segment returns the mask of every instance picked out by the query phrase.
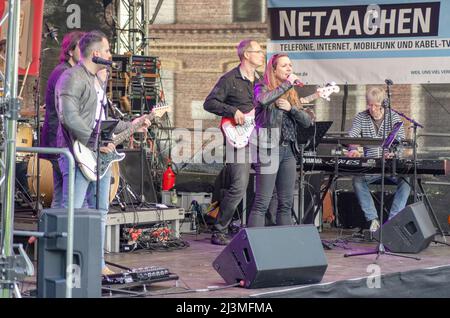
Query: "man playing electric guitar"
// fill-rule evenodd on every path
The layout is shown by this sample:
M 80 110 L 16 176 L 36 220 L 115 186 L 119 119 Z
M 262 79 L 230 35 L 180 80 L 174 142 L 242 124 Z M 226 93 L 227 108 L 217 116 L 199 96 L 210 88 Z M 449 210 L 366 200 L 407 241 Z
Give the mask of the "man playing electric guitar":
M 265 56 L 259 44 L 255 40 L 248 39 L 240 42 L 237 48 L 237 53 L 241 63 L 235 68 L 222 76 L 206 99 L 204 105 L 205 110 L 220 116 L 234 119 L 235 124 L 240 125 L 244 125 L 245 121 L 245 114 L 253 111 L 253 90 L 255 83 L 259 78 L 256 69 L 264 64 Z M 243 198 L 247 188 L 249 178 L 250 164 L 250 160 L 246 160 L 244 163 L 240 162 L 232 161 L 227 157 L 226 172 L 230 179 L 230 186 L 225 192 L 221 200 L 219 214 L 213 229 L 213 234 L 211 240 L 211 244 L 222 245 L 226 245 L 229 241 L 225 233 L 229 224 L 238 205 Z M 245 152 L 248 147 L 245 147 L 235 152 L 243 151 Z M 231 146 L 227 142 L 227 147 Z
M 75 141 L 87 146 L 93 132 L 101 120 L 106 119 L 105 101 L 106 96 L 101 82 L 97 74 L 106 67 L 100 64 L 96 64 L 91 60 L 95 56 L 107 60 L 111 59 L 109 43 L 105 35 L 98 31 L 93 31 L 86 34 L 81 38 L 79 43 L 81 58 L 79 63 L 63 73 L 56 84 L 55 98 L 59 121 L 57 140 L 58 147 L 67 147 L 71 150 Z M 74 208 L 81 208 L 86 197 L 90 208 L 96 208 L 96 201 L 98 200 L 100 210 L 102 214 L 102 222 L 101 233 L 98 233 L 98 238 L 102 243 L 102 274 L 107 275 L 113 273 L 104 263 L 103 253 L 106 219 L 106 215 L 108 211 L 111 176 L 111 168 L 107 171 L 99 183 L 99 197 L 95 198 L 96 188 L 96 180 L 92 181 L 86 178 L 77 165 L 75 175 Z M 68 163 L 65 156 L 60 156 L 59 164 L 63 179 L 63 187 L 62 206 L 67 208 L 68 180 Z M 100 152 L 109 153 L 115 150 L 114 142 L 100 147 Z M 120 121 L 116 128 L 115 132 L 123 131 L 129 128 L 132 124 Z M 145 131 L 150 124 L 147 118 L 143 120 L 139 118 L 134 121 L 142 121 L 141 131 Z

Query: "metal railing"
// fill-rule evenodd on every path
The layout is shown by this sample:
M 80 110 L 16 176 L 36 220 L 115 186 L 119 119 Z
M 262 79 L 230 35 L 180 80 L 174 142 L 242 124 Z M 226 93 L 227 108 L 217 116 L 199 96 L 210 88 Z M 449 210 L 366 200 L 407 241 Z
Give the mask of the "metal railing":
M 73 266 L 73 242 L 74 220 L 74 192 L 75 170 L 75 161 L 70 151 L 66 148 L 60 149 L 56 148 L 34 147 L 17 147 L 17 151 L 22 152 L 36 153 L 53 154 L 58 154 L 66 156 L 69 164 L 68 185 L 68 204 L 67 209 L 68 213 L 67 222 L 67 238 L 66 261 L 66 298 L 72 298 L 73 275 L 72 270 Z M 28 232 L 14 231 L 15 235 L 33 235 L 37 237 L 43 236 L 43 234 L 39 232 Z M 8 229 L 2 234 L 7 235 L 9 231 L 13 232 L 12 229 Z M 0 152 L 3 151 L 3 147 L 0 147 Z

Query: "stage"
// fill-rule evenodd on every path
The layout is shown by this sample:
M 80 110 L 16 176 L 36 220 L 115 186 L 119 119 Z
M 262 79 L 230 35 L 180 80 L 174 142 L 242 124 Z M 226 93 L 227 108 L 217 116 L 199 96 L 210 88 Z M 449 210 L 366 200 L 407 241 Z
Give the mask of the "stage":
M 323 240 L 334 243 L 333 249 L 325 251 L 328 267 L 320 284 L 305 286 L 295 286 L 255 289 L 248 289 L 237 287 L 228 288 L 224 281 L 214 269 L 211 264 L 224 247 L 210 244 L 210 234 L 182 234 L 181 239 L 186 240 L 190 246 L 184 249 L 167 252 L 151 252 L 142 250 L 129 253 L 112 253 L 105 255 L 108 261 L 129 267 L 136 268 L 151 266 L 159 266 L 167 268 L 179 277 L 178 281 L 171 281 L 156 283 L 146 287 L 147 292 L 140 294 L 141 297 L 182 298 L 254 298 L 281 297 L 285 298 L 310 297 L 450 297 L 450 255 L 450 247 L 445 245 L 433 243 L 426 249 L 418 254 L 404 254 L 418 256 L 421 260 L 410 259 L 385 255 L 380 256 L 376 263 L 379 267 L 381 278 L 381 288 L 367 288 L 367 277 L 374 274 L 375 255 L 360 256 L 347 258 L 343 255 L 347 253 L 374 249 L 377 242 L 357 242 L 359 238 L 352 238 L 353 232 L 346 230 L 342 231 L 334 228 L 327 228 L 320 235 Z M 373 276 L 369 281 L 373 284 L 377 282 Z M 106 297 L 120 297 L 115 293 Z M 142 292 L 142 288 L 133 290 Z
M 169 242 L 162 242 L 145 249 L 139 249 L 129 252 L 105 252 L 105 258 L 107 262 L 134 269 L 153 267 L 167 268 L 170 272 L 172 279 L 167 281 L 146 283 L 134 282 L 127 288 L 120 284 L 104 286 L 103 297 L 195 298 L 351 298 L 355 297 L 370 298 L 409 298 L 450 297 L 450 246 L 433 242 L 418 254 L 399 254 L 421 258 L 418 260 L 382 254 L 376 262 L 376 255 L 344 257 L 344 254 L 375 250 L 377 242 L 366 237 L 355 229 L 340 229 L 324 224 L 323 230 L 319 233 L 323 244 L 328 266 L 320 283 L 311 285 L 284 286 L 268 288 L 250 289 L 228 286 L 219 274 L 213 268 L 212 263 L 225 247 L 210 244 L 211 234 L 204 232 L 197 234 L 180 233 L 179 239 Z M 24 297 L 33 296 L 33 291 L 36 287 L 36 276 L 26 278 L 22 288 Z M 36 254 L 32 245 L 27 245 L 25 239 L 16 237 L 22 241 L 35 267 L 35 276 L 38 269 L 36 261 Z M 20 222 L 22 230 L 35 230 L 36 223 L 28 216 L 29 223 Z M 122 269 L 109 265 L 116 273 L 122 272 Z M 436 235 L 435 240 L 443 242 L 443 237 Z M 109 292 L 108 289 L 122 290 Z M 311 258 L 309 253 L 304 257 Z

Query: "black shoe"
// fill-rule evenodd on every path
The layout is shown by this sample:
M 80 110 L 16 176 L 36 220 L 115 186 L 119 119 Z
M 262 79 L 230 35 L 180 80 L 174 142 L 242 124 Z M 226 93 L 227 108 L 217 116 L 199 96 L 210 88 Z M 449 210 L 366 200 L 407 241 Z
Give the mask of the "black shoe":
M 218 245 L 228 245 L 230 241 L 226 236 L 224 233 L 213 233 L 211 239 L 211 244 Z
M 239 224 L 236 222 L 231 222 L 229 226 L 228 227 L 228 233 L 231 237 L 238 233 L 239 232 L 241 228 Z

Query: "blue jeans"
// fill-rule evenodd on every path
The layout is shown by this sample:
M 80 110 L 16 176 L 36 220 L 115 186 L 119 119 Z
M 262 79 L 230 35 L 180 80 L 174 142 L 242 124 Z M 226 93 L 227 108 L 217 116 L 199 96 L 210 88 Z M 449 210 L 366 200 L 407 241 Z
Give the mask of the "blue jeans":
M 62 195 L 63 181 L 63 177 L 61 173 L 58 161 L 58 159 L 51 159 L 50 161 L 52 165 L 53 171 L 53 196 L 51 206 L 51 208 L 61 208 L 62 206 Z
M 96 209 L 96 181 L 91 181 L 85 178 L 81 170 L 76 166 L 75 171 L 74 194 L 74 208 L 76 209 L 86 207 L 85 200 L 87 203 L 87 207 L 91 209 Z M 103 269 L 105 265 L 104 257 L 103 253 L 105 240 L 106 218 L 109 206 L 109 197 L 111 178 L 111 167 L 104 176 L 104 177 L 100 179 L 99 188 L 99 211 L 101 214 L 101 226 L 99 239 L 101 240 L 101 253 L 102 257 L 101 262 Z M 62 207 L 67 209 L 68 195 L 68 163 L 65 156 L 61 156 L 58 160 L 63 179 L 62 194 Z
M 292 207 L 294 195 L 295 181 L 297 177 L 296 168 L 296 160 L 290 143 L 287 145 L 282 145 L 272 149 L 268 154 L 267 149 L 260 149 L 258 156 L 258 161 L 255 165 L 256 179 L 256 190 L 254 203 L 248 221 L 248 227 L 263 227 L 265 224 L 265 215 L 269 207 L 275 187 L 278 199 L 278 207 L 276 217 L 276 225 L 292 225 Z
M 378 218 L 377 212 L 368 185 L 381 180 L 381 176 L 369 175 L 358 177 L 353 177 L 353 186 L 360 205 L 364 213 L 366 220 L 369 221 Z M 397 189 L 394 198 L 390 211 L 389 218 L 390 219 L 403 209 L 406 205 L 410 192 L 410 187 L 408 183 L 404 178 L 398 177 L 385 177 L 385 181 L 389 181 L 397 185 Z

